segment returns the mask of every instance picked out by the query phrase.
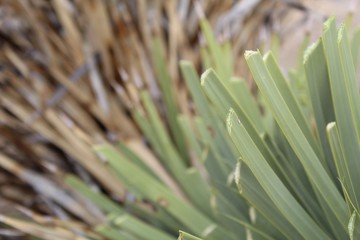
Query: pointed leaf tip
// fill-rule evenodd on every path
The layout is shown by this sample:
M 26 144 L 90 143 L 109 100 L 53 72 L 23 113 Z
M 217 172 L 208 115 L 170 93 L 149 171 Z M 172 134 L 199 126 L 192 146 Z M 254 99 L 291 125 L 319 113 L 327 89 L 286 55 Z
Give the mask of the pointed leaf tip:
M 305 63 L 307 62 L 309 58 L 312 53 L 320 43 L 320 40 L 317 41 L 308 46 L 305 50 L 303 54 L 303 64 L 307 64 Z
M 336 122 L 331 122 L 327 124 L 326 129 L 328 131 L 336 126 Z
M 209 74 L 214 74 L 214 70 L 210 68 L 211 69 L 207 69 L 204 73 L 202 73 L 200 80 L 201 78 L 201 85 L 204 85 L 206 80 L 207 79 Z
M 247 59 L 253 55 L 259 53 L 259 51 L 247 50 L 246 50 L 244 54 L 245 59 Z
M 179 64 L 182 65 L 189 66 L 187 65 L 192 65 L 190 61 L 186 60 L 180 60 Z
M 323 29 L 324 32 L 328 30 L 332 24 L 337 24 L 333 22 L 335 22 L 335 17 L 331 17 L 322 25 L 324 26 Z

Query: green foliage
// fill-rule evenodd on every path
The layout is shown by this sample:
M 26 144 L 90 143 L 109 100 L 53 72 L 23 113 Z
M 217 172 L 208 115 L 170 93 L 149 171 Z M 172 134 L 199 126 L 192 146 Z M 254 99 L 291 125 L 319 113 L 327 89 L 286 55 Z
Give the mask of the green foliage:
M 322 37 L 305 51 L 303 62 L 291 74 L 292 83 L 288 81 L 271 52 L 263 55 L 259 52 L 247 51 L 245 57 L 261 96 L 257 100 L 253 97 L 244 80 L 231 77 L 233 71 L 227 43 L 220 45 L 216 42 L 206 21 L 201 24 L 208 46 L 202 50 L 204 66 L 213 66 L 215 70 L 208 70 L 199 78 L 193 66 L 184 60 L 180 64 L 181 71 L 194 103 L 196 112 L 194 116 L 182 115 L 177 108 L 170 82 L 169 74 L 163 70 L 165 63 L 157 41 L 154 45 L 154 56 L 167 110 L 168 126 L 157 110 L 147 91 L 142 94 L 143 112 L 140 108 L 134 113 L 137 123 L 162 164 L 169 173 L 179 191 L 160 180 L 155 170 L 147 167 L 140 158 L 124 147 L 115 148 L 109 145 L 96 146 L 95 150 L 101 158 L 106 159 L 109 167 L 123 184 L 128 188 L 135 200 L 120 207 L 102 194 L 93 191 L 75 177 L 68 176 L 67 183 L 88 198 L 104 212 L 109 214 L 109 224 L 98 227 L 98 233 L 110 239 L 173 239 L 180 228 L 180 239 L 254 239 L 356 239 L 360 237 L 359 219 L 360 185 L 360 98 L 354 66 L 357 62 L 359 31 L 355 33 L 350 45 L 345 27 L 336 28 L 334 18 L 326 22 Z M 154 208 L 150 212 L 134 206 L 144 200 Z

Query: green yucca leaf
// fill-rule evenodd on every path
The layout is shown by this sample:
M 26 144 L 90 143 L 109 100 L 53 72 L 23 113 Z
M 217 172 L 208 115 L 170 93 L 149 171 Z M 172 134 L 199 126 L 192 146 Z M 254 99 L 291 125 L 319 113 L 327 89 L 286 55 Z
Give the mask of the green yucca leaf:
M 213 114 L 206 98 L 206 96 L 203 92 L 200 85 L 200 81 L 198 76 L 193 66 L 190 62 L 185 61 L 181 61 L 180 66 L 182 74 L 183 75 L 194 102 L 197 108 L 197 109 L 202 117 L 211 123 L 213 122 L 214 114 Z
M 312 147 L 309 141 L 305 136 L 284 99 L 282 95 L 283 93 L 278 89 L 266 67 L 259 52 L 255 52 L 247 51 L 245 57 L 256 82 L 260 90 L 267 100 L 275 118 L 294 151 L 303 165 L 311 182 L 316 188 L 315 190 L 319 192 L 328 205 L 329 207 L 335 205 L 339 207 L 335 208 L 331 208 L 335 215 L 342 225 L 345 228 L 348 217 L 348 215 L 345 202 L 332 181 Z
M 231 170 L 232 164 L 231 166 L 232 160 L 233 159 L 227 159 L 224 155 L 223 157 L 215 141 L 213 141 L 210 133 L 203 119 L 198 117 L 194 119 L 195 125 L 199 133 L 200 139 L 201 139 L 201 143 L 209 149 L 211 154 L 213 154 L 218 167 L 216 171 L 223 173 L 224 176 L 227 176 Z
M 161 88 L 167 112 L 167 117 L 169 120 L 172 135 L 174 138 L 175 142 L 184 161 L 188 160 L 185 142 L 183 138 L 181 130 L 179 125 L 178 125 L 176 117 L 178 112 L 178 108 L 175 97 L 173 86 L 173 81 L 170 76 L 170 75 L 166 66 L 165 54 L 162 49 L 160 39 L 154 39 L 152 46 L 152 54 L 156 72 L 159 79 L 159 83 Z
M 226 213 L 236 216 L 245 221 L 246 217 L 242 211 L 246 212 L 247 206 L 243 199 L 239 197 L 232 187 L 227 185 L 228 177 L 232 170 L 235 157 L 233 147 L 227 136 L 226 130 L 220 119 L 215 113 L 212 105 L 208 101 L 200 86 L 200 81 L 192 65 L 182 60 L 180 65 L 183 74 L 194 101 L 196 109 L 200 113 L 201 117 L 194 116 L 192 125 L 184 116 L 179 118 L 185 134 L 189 138 L 190 144 L 197 137 L 201 150 L 199 150 L 197 144 L 194 142 L 194 149 L 197 149 L 199 159 L 203 162 L 204 166 L 208 173 L 208 177 L 213 190 L 212 200 L 213 204 L 213 211 L 217 218 L 233 230 L 239 236 L 245 236 L 245 232 L 242 226 L 239 226 L 223 216 Z
M 287 177 L 281 178 L 284 183 L 293 193 L 310 213 L 314 218 L 319 217 L 321 214 L 318 208 L 318 204 L 312 191 L 312 186 L 309 184 L 303 169 L 298 163 L 294 165 L 294 162 L 299 160 L 293 155 L 295 154 L 287 152 L 287 154 L 283 153 L 277 144 L 273 141 L 267 133 L 263 137 L 264 142 L 266 143 L 270 150 L 274 155 L 274 157 L 278 162 L 281 168 L 281 173 Z M 289 151 L 289 147 L 285 149 Z M 279 137 L 283 138 L 282 134 Z
M 197 137 L 193 128 L 191 125 L 190 121 L 187 117 L 183 115 L 179 115 L 178 118 L 179 125 L 180 125 L 184 134 L 185 138 L 189 141 L 189 145 L 191 145 L 192 150 L 197 157 L 198 161 L 199 159 L 201 163 L 204 163 L 206 161 L 208 154 L 204 154 L 204 151 L 208 152 L 207 151 L 201 147 L 198 137 Z
M 258 181 L 247 166 L 243 163 L 239 162 L 236 169 L 236 176 L 235 180 L 238 186 L 240 193 L 270 222 L 273 228 L 277 229 L 279 233 L 275 235 L 277 239 L 283 239 L 287 238 L 298 239 L 302 239 L 302 237 L 299 233 L 283 215 L 272 201 Z
M 338 34 L 338 41 L 340 57 L 342 65 L 345 81 L 346 88 L 347 92 L 347 96 L 349 100 L 353 123 L 356 130 L 357 135 L 358 139 L 358 146 L 360 146 L 360 98 L 359 89 L 356 76 L 355 67 L 351 64 L 352 56 L 347 33 L 346 29 L 344 26 L 339 29 Z
M 233 108 L 237 114 L 251 136 L 256 143 L 259 149 L 265 157 L 265 158 L 271 166 L 282 179 L 287 179 L 286 181 L 291 184 L 294 184 L 290 180 L 288 176 L 289 173 L 286 173 L 279 160 L 275 158 L 274 153 L 270 151 L 268 144 L 263 140 L 264 133 L 258 133 L 253 124 L 249 119 L 247 115 L 240 106 L 236 104 L 235 100 L 233 98 L 229 93 L 221 82 L 218 76 L 214 72 L 213 70 L 207 70 L 202 76 L 202 84 L 205 91 L 210 99 L 214 104 L 220 112 L 221 116 L 226 113 L 223 113 L 224 109 Z M 294 187 L 295 190 L 299 190 L 295 186 Z
M 338 181 L 336 181 L 336 169 L 335 165 L 328 141 L 326 135 L 326 125 L 330 122 L 335 120 L 334 112 L 331 95 L 329 82 L 328 77 L 328 71 L 325 60 L 322 43 L 321 41 L 317 41 L 316 43 L 312 45 L 306 50 L 304 58 L 304 65 L 309 89 L 313 111 L 314 113 L 316 124 L 316 130 L 320 140 L 325 157 L 326 163 L 331 171 L 331 173 L 336 184 L 339 185 Z
M 202 69 L 206 69 L 210 68 L 216 65 L 213 62 L 213 61 L 210 56 L 209 50 L 206 48 L 202 48 L 200 49 L 201 59 Z
M 343 28 L 337 33 L 334 19 L 329 19 L 325 24 L 325 29 L 322 37 L 324 52 L 329 74 L 330 85 L 335 115 L 335 119 L 338 129 L 341 145 L 343 150 L 344 158 L 348 166 L 349 176 L 354 188 L 349 188 L 349 197 L 357 209 L 359 209 L 360 187 L 357 183 L 360 181 L 360 175 L 358 174 L 360 170 L 360 165 L 359 158 L 360 154 L 359 115 L 359 104 L 360 104 L 358 88 L 356 87 L 356 83 L 354 67 L 352 61 L 352 57 L 348 45 L 346 35 Z M 348 216 L 346 220 L 347 222 L 349 217 Z
M 358 65 L 359 56 L 360 52 L 360 27 L 358 27 L 355 32 L 352 39 L 351 44 L 351 51 L 354 64 L 355 67 L 359 66 Z
M 147 172 L 155 178 L 159 179 L 159 176 L 156 175 L 143 160 L 128 147 L 124 143 L 120 142 L 117 145 L 123 155 L 128 159 Z
M 156 133 L 154 127 L 148 119 L 148 118 L 143 115 L 139 110 L 138 110 L 134 112 L 134 118 L 136 122 L 139 126 L 144 135 L 154 149 L 154 150 L 161 160 L 166 158 L 162 150 L 161 144 L 159 140 L 161 139 L 159 138 L 158 138 Z
M 345 195 L 345 199 L 348 205 L 349 215 L 351 211 L 355 207 L 351 201 L 351 200 L 347 194 L 350 191 L 353 191 L 353 188 L 351 180 L 348 169 L 347 161 L 344 158 L 344 154 L 340 142 L 338 130 L 335 122 L 332 122 L 327 125 L 326 129 L 329 142 L 333 156 L 335 160 L 336 167 L 338 176 L 338 180 L 343 188 L 343 192 L 346 193 Z
M 228 82 L 230 79 L 232 74 L 232 70 L 231 66 L 228 66 L 232 63 L 226 58 L 231 54 L 226 54 L 226 48 L 225 50 L 217 43 L 214 35 L 211 29 L 211 27 L 208 21 L 204 19 L 201 19 L 200 22 L 201 29 L 205 37 L 207 45 L 208 45 L 209 53 L 210 54 L 206 54 L 206 57 L 210 58 L 212 63 L 214 63 L 209 66 L 214 66 L 216 70 L 221 77 L 223 79 Z
M 257 129 L 259 133 L 261 133 L 265 132 L 265 128 L 261 114 L 258 106 L 254 98 L 251 93 L 249 88 L 246 83 L 245 80 L 233 77 L 230 82 L 229 85 L 229 91 L 232 95 L 237 104 L 248 114 L 249 120 L 253 123 L 255 128 Z
M 162 159 L 164 164 L 170 171 L 179 184 L 186 193 L 193 203 L 197 205 L 199 208 L 204 210 L 204 212 L 208 212 L 210 208 L 206 208 L 208 200 L 210 197 L 210 192 L 209 188 L 196 169 L 188 169 L 185 165 L 177 151 L 174 147 L 157 113 L 157 111 L 148 93 L 143 91 L 142 95 L 142 99 L 144 103 L 145 108 L 149 116 L 150 123 L 151 123 L 154 129 L 154 133 L 156 133 L 160 148 L 164 158 Z
M 144 197 L 156 203 L 158 203 L 185 226 L 199 236 L 205 235 L 209 237 L 209 239 L 216 239 L 220 236 L 226 236 L 230 239 L 233 239 L 232 234 L 225 231 L 225 230 L 218 226 L 197 209 L 180 199 L 172 192 L 162 184 L 154 179 L 143 170 L 138 167 L 133 163 L 121 157 L 115 149 L 108 145 L 102 145 L 95 148 L 97 152 L 108 160 L 110 165 L 114 168 L 117 173 L 121 175 L 131 184 L 131 188 L 139 191 L 143 193 Z M 185 177 L 191 178 L 188 173 L 183 173 Z
M 278 66 L 274 57 L 271 53 L 265 54 L 264 61 L 266 66 L 276 86 L 282 94 L 282 96 L 287 105 L 298 124 L 307 139 L 320 159 L 323 159 L 322 154 L 318 145 L 318 143 L 312 134 L 310 129 L 309 124 L 306 120 L 304 115 L 299 106 L 285 78 L 281 72 L 280 68 Z
M 93 191 L 85 184 L 74 176 L 70 175 L 65 179 L 67 183 L 89 199 L 107 213 L 113 215 L 111 216 L 116 216 L 114 220 L 115 225 L 126 232 L 130 235 L 136 236 L 142 239 L 172 239 L 172 237 L 156 228 L 145 223 L 137 219 L 132 216 L 127 214 L 116 204 L 106 197 L 99 193 Z M 105 226 L 99 226 L 98 229 L 100 233 L 109 232 L 104 236 L 109 236 L 109 234 L 115 237 L 117 235 L 121 236 L 121 232 L 115 228 L 110 229 Z M 124 234 L 124 239 L 128 239 L 126 238 L 127 234 Z M 136 239 L 134 238 L 128 238 L 131 239 Z
M 193 66 L 189 63 L 185 61 L 181 61 L 180 66 L 188 88 L 194 101 L 196 108 L 204 122 L 207 125 L 206 128 L 210 128 L 213 132 L 214 138 L 214 143 L 217 147 L 217 152 L 222 154 L 226 159 L 234 158 L 234 150 L 228 139 L 226 131 L 223 124 L 222 124 L 221 120 L 215 112 L 213 106 L 209 104 L 205 94 L 202 90 L 200 83 L 200 80 Z M 206 139 L 207 142 L 212 138 L 203 138 L 201 139 Z M 196 120 L 198 118 L 195 116 Z
M 70 186 L 75 189 L 84 196 L 91 200 L 93 203 L 106 213 L 120 214 L 124 213 L 124 211 L 119 205 L 112 201 L 104 195 L 98 192 L 96 192 L 92 190 L 83 182 L 75 176 L 73 175 L 67 175 L 65 179 L 65 182 Z
M 291 112 L 292 115 L 296 121 L 302 132 L 318 157 L 327 173 L 330 174 L 330 170 L 327 163 L 326 163 L 319 145 L 317 141 L 311 132 L 309 125 L 306 121 L 303 113 L 297 103 L 295 98 L 292 94 L 291 90 L 288 85 L 277 64 L 270 53 L 265 56 L 264 61 L 266 65 L 268 70 L 272 77 L 277 88 L 281 94 L 281 96 Z M 319 195 L 317 191 L 315 193 L 323 210 L 323 211 L 327 217 L 328 221 L 333 227 L 335 230 L 339 225 L 332 214 L 331 209 L 327 205 L 324 198 Z M 316 206 L 309 210 L 312 213 L 316 213 L 311 215 L 320 223 L 322 223 L 321 215 L 319 215 L 318 206 Z M 341 228 L 334 231 L 336 235 L 341 233 L 343 234 L 337 237 L 343 238 L 346 237 L 346 232 Z M 306 206 L 306 201 L 304 205 Z M 309 195 L 308 193 L 305 195 Z
M 236 115 L 235 111 L 231 110 L 227 119 L 227 123 L 229 134 L 242 157 L 243 160 L 251 170 L 269 197 L 279 210 L 287 219 L 299 232 L 305 239 L 309 239 L 313 238 L 318 239 L 329 239 L 329 237 L 312 219 L 286 188 L 267 162 L 261 153 L 244 126 Z
M 329 84 L 327 69 L 321 41 L 319 41 L 308 49 L 305 57 L 304 62 L 312 104 L 317 125 L 317 129 L 326 159 L 326 163 L 329 167 L 334 182 L 340 190 L 340 184 L 337 173 L 333 156 L 331 153 L 328 141 L 325 134 L 326 124 L 334 120 L 334 115 Z M 334 233 L 339 239 L 346 238 L 344 229 L 339 229 L 339 224 L 335 221 L 333 216 L 329 215 L 330 211 L 323 210 L 327 216 L 328 220 L 332 227 Z
M 270 49 L 276 59 L 279 59 L 280 52 L 281 46 L 281 39 L 279 34 L 277 33 L 273 33 L 271 36 L 271 44 Z
M 228 112 L 226 109 L 233 107 L 236 112 L 242 120 L 246 126 L 254 135 L 258 135 L 262 134 L 255 129 L 254 125 L 249 119 L 249 118 L 242 108 L 236 102 L 231 94 L 229 93 L 224 84 L 213 70 L 209 69 L 201 75 L 201 83 L 204 90 L 207 95 L 214 104 L 219 112 L 219 114 L 223 119 L 226 118 Z
M 235 218 L 231 216 L 228 216 L 228 218 L 239 224 L 244 226 L 247 230 L 247 238 L 252 238 L 262 240 L 274 240 L 274 238 L 268 234 L 271 232 L 265 232 L 261 230 L 260 230 L 262 226 L 257 226 L 256 223 L 249 224 L 248 222 L 245 222 Z
M 234 67 L 233 60 L 233 55 L 231 43 L 228 41 L 224 42 L 223 42 L 221 46 L 222 52 L 222 56 L 224 71 L 227 75 L 229 77 L 229 81 L 231 79 L 233 72 L 233 65 Z
M 124 214 L 112 220 L 114 226 L 118 227 L 119 229 L 123 229 L 130 233 L 132 235 L 137 237 L 137 239 L 152 240 L 156 240 L 160 239 L 165 240 L 170 240 L 174 238 L 169 234 L 153 226 L 151 226 L 127 214 Z

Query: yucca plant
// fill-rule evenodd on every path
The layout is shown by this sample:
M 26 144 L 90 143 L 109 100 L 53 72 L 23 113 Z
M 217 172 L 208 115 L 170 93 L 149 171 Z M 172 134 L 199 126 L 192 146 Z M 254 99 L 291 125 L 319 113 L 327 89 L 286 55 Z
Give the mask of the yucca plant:
M 170 125 L 173 135 L 179 138 L 178 145 L 173 145 L 170 138 L 148 93 L 144 92 L 142 96 L 144 111 L 135 113 L 139 125 L 172 177 L 171 184 L 159 181 L 159 177 L 127 150 L 103 144 L 95 147 L 96 152 L 108 161 L 110 167 L 125 186 L 132 191 L 134 199 L 147 199 L 156 210 L 148 216 L 142 211 L 139 217 L 161 228 L 151 227 L 121 210 L 116 215 L 105 201 L 95 201 L 98 207 L 113 214 L 112 225 L 101 228 L 101 232 L 115 239 L 119 239 L 120 233 L 129 238 L 126 234 L 144 239 L 172 239 L 168 232 L 181 227 L 180 239 L 197 239 L 186 232 L 207 239 L 329 239 L 355 239 L 359 237 L 357 191 L 360 149 L 359 140 L 360 102 L 355 70 L 357 56 L 353 54 L 358 42 L 350 44 L 344 25 L 337 30 L 333 18 L 326 22 L 322 38 L 305 51 L 303 65 L 293 77 L 300 83 L 308 87 L 301 89 L 295 85 L 291 86 L 282 73 L 273 55 L 269 53 L 262 56 L 260 52 L 247 51 L 245 57 L 261 95 L 261 111 L 243 80 L 231 77 L 231 70 L 226 62 L 226 50 L 216 43 L 208 31 L 205 21 L 203 27 L 209 46 L 209 60 L 215 70 L 207 70 L 201 77 L 201 84 L 193 67 L 187 62 L 181 62 L 181 69 L 196 106 L 197 115 L 191 119 L 174 111 L 171 88 L 164 72 L 163 91 L 170 95 L 164 99 L 171 114 Z M 91 191 L 74 177 L 68 177 L 67 183 L 75 187 L 90 199 L 97 199 L 101 197 Z M 187 160 L 186 145 L 190 146 L 191 164 Z M 158 58 L 158 71 L 164 62 Z M 295 95 L 301 90 L 300 98 Z
M 174 125 L 178 124 L 183 131 L 181 133 L 191 146 L 198 163 L 189 169 L 169 142 L 149 97 L 144 93 L 143 98 L 148 120 L 141 119 L 144 132 L 149 132 L 149 140 L 156 133 L 158 137 L 150 141 L 174 177 L 184 195 L 184 199 L 175 196 L 144 171 L 138 169 L 109 146 L 103 145 L 95 149 L 105 157 L 131 189 L 138 189 L 140 195 L 159 205 L 188 231 L 205 239 L 243 239 L 250 236 L 254 239 L 357 239 L 360 235 L 357 220 L 358 216 L 357 189 L 360 149 L 359 140 L 360 106 L 359 91 L 355 73 L 356 55 L 352 56 L 351 48 L 357 48 L 357 41 L 351 47 L 344 25 L 337 30 L 333 18 L 326 22 L 322 38 L 307 49 L 304 56 L 303 73 L 299 72 L 296 78 L 308 87 L 304 97 L 312 110 L 309 115 L 304 109 L 291 88 L 271 52 L 263 56 L 258 52 L 246 51 L 245 57 L 263 99 L 263 115 L 242 80 L 232 79 L 222 55 L 224 51 L 208 37 L 209 47 L 216 71 L 208 70 L 201 76 L 201 86 L 194 70 L 188 62 L 182 62 L 181 67 L 199 114 L 191 121 L 180 115 Z M 179 239 L 197 239 L 182 232 Z M 233 144 L 230 143 L 225 128 L 224 122 Z M 240 194 L 236 192 L 235 183 Z M 134 172 L 139 173 L 135 178 Z
M 204 69 L 211 68 L 200 77 L 190 61 L 180 61 L 180 69 L 192 99 L 193 108 L 186 111 L 180 110 L 171 72 L 167 66 L 160 37 L 148 43 L 150 49 L 164 104 L 159 104 L 153 91 L 141 90 L 139 98 L 132 96 L 139 103 L 132 106 L 130 115 L 135 120 L 136 125 L 127 120 L 128 115 L 116 114 L 119 124 L 112 126 L 110 119 L 103 118 L 95 105 L 91 111 L 105 127 L 122 129 L 130 135 L 137 135 L 139 131 L 144 134 L 143 142 L 110 141 L 101 135 L 84 133 L 81 128 L 97 129 L 90 120 L 83 120 L 81 109 L 64 104 L 60 117 L 51 109 L 45 111 L 45 121 L 33 124 L 35 129 L 45 135 L 76 159 L 101 183 L 102 189 L 87 178 L 68 174 L 64 175 L 66 186 L 59 187 L 53 182 L 32 171 L 26 171 L 4 154 L 0 155 L 1 166 L 31 184 L 38 191 L 84 222 L 70 220 L 62 210 L 55 207 L 58 218 L 46 218 L 22 208 L 28 219 L 1 214 L 0 221 L 29 234 L 46 239 L 175 239 L 180 229 L 179 239 L 355 239 L 359 238 L 357 196 L 360 192 L 357 188 L 360 150 L 360 101 L 355 69 L 359 46 L 359 30 L 349 41 L 345 27 L 336 28 L 334 19 L 327 20 L 321 39 L 307 49 L 298 68 L 289 72 L 290 82 L 285 78 L 273 53 L 245 52 L 245 58 L 260 92 L 253 95 L 244 79 L 234 77 L 230 43 L 218 44 L 213 35 L 209 23 L 202 18 L 200 23 L 207 45 L 200 51 Z M 27 108 L 18 107 L 8 100 L 15 94 L 10 91 L 7 98 L 2 97 L 3 105 L 16 107 L 13 114 L 24 120 Z M 82 97 L 81 93 L 54 71 L 52 75 L 61 79 L 68 88 Z M 97 93 L 100 99 L 107 90 L 99 88 Z M 107 109 L 106 101 L 99 105 L 101 110 Z M 65 117 L 74 111 L 73 121 Z M 87 226 L 97 226 L 94 230 Z M 83 127 L 74 127 L 77 123 Z
M 260 52 L 247 51 L 245 57 L 263 99 L 265 116 L 269 111 L 271 118 L 262 118 L 257 108 L 249 105 L 250 98 L 242 99 L 240 91 L 235 92 L 234 82 L 229 81 L 224 75 L 218 75 L 211 69 L 202 74 L 202 86 L 211 103 L 220 113 L 220 119 L 226 120 L 228 132 L 237 151 L 238 161 L 234 176 L 235 181 L 242 197 L 249 203 L 249 222 L 231 214 L 225 214 L 228 218 L 244 226 L 256 239 L 358 239 L 360 235 L 357 220 L 359 216 L 357 199 L 359 194 L 357 187 L 359 168 L 360 145 L 359 124 L 360 98 L 355 69 L 357 58 L 358 43 L 354 39 L 350 45 L 345 26 L 336 29 L 334 18 L 326 22 L 321 39 L 307 49 L 304 54 L 303 69 L 304 73 L 298 72 L 297 78 L 309 87 L 304 99 L 310 102 L 312 111 L 309 116 L 301 105 L 301 100 L 295 97 L 294 90 L 289 85 L 271 53 L 262 56 Z M 314 118 L 315 124 L 310 120 Z

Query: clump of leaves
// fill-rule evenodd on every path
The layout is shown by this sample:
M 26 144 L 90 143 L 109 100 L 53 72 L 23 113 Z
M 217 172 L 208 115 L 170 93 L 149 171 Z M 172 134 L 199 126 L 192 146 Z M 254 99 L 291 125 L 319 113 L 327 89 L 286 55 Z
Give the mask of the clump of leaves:
M 223 60 L 226 50 L 212 41 L 211 34 L 208 35 L 209 51 L 208 60 L 213 62 L 214 70 L 207 70 L 201 77 L 201 84 L 193 67 L 188 62 L 181 62 L 181 69 L 196 106 L 197 114 L 193 119 L 179 114 L 170 127 L 173 134 L 181 133 L 183 143 L 190 148 L 191 164 L 171 141 L 148 93 L 141 94 L 145 112 L 136 112 L 138 122 L 150 143 L 171 175 L 173 186 L 162 181 L 147 167 L 142 165 L 134 156 L 108 145 L 97 146 L 95 150 L 109 162 L 109 166 L 138 199 L 146 199 L 157 209 L 152 213 L 141 213 L 141 219 L 147 219 L 146 224 L 121 210 L 104 229 L 111 228 L 114 234 L 112 239 L 118 239 L 119 233 L 149 239 L 171 239 L 170 233 L 177 228 L 182 228 L 179 239 L 198 239 L 187 232 L 205 239 L 244 239 L 250 236 L 255 239 L 356 239 L 360 232 L 358 225 L 358 199 L 360 192 L 358 188 L 360 165 L 358 159 L 360 155 L 360 101 L 355 69 L 356 58 L 350 49 L 357 47 L 358 41 L 350 44 L 345 26 L 336 29 L 334 18 L 326 22 L 321 39 L 306 50 L 303 64 L 294 77 L 307 86 L 304 93 L 309 106 L 304 106 L 294 92 L 299 90 L 288 83 L 272 54 L 249 51 L 245 53 L 245 57 L 261 94 L 263 114 L 243 80 L 231 77 L 231 71 Z M 77 188 L 91 199 L 96 199 L 95 194 L 84 186 Z M 97 200 L 99 207 L 110 213 L 109 205 Z M 73 177 L 69 177 L 68 182 L 72 185 L 81 184 Z M 162 90 L 170 94 L 170 85 L 166 85 Z M 160 228 L 151 227 L 147 224 L 156 225 Z M 171 103 L 171 95 L 167 99 Z M 165 64 L 159 59 L 159 64 Z
M 119 205 L 100 191 L 95 191 L 74 175 L 67 175 L 65 182 L 89 201 L 94 210 L 93 217 L 99 219 L 106 215 L 94 232 L 86 232 L 83 227 L 62 223 L 61 227 L 70 231 L 52 231 L 48 223 L 29 223 L 11 218 L 1 217 L 1 222 L 26 230 L 31 234 L 39 234 L 46 239 L 74 239 L 81 233 L 80 239 L 174 239 L 174 235 L 181 229 L 179 239 L 344 239 L 355 239 L 360 236 L 358 202 L 360 191 L 357 186 L 360 170 L 360 99 L 355 70 L 359 42 L 355 36 L 350 44 L 345 26 L 336 29 L 334 18 L 326 22 L 322 38 L 306 50 L 303 63 L 291 76 L 298 84 L 290 84 L 282 73 L 275 57 L 270 52 L 262 56 L 259 51 L 246 52 L 245 57 L 261 95 L 254 98 L 243 79 L 233 77 L 229 45 L 217 45 L 206 20 L 201 22 L 208 46 L 202 51 L 203 62 L 214 68 L 207 71 L 199 78 L 193 66 L 189 62 L 181 61 L 180 67 L 195 106 L 195 114 L 181 114 L 174 98 L 174 92 L 161 48 L 156 41 L 152 44 L 154 62 L 164 99 L 167 116 L 163 116 L 146 90 L 141 93 L 141 103 L 132 114 L 157 158 L 134 153 L 133 149 L 121 143 L 116 146 L 105 143 L 96 145 L 94 149 L 98 156 L 108 163 L 104 166 L 129 193 L 121 195 L 124 205 Z
M 232 94 L 230 85 L 212 70 L 206 71 L 202 76 L 202 85 L 211 103 L 219 110 L 222 119 L 229 108 L 230 109 L 226 119 L 228 132 L 236 148 L 239 159 L 235 172 L 235 181 L 241 194 L 248 202 L 251 208 L 255 209 L 250 215 L 250 222 L 245 223 L 233 216 L 226 216 L 242 225 L 259 239 L 357 239 L 360 231 L 358 225 L 359 210 L 358 199 L 360 192 L 357 186 L 360 168 L 359 158 L 360 154 L 360 99 L 355 70 L 357 56 L 352 55 L 352 49 L 357 48 L 358 42 L 350 44 L 345 26 L 336 29 L 334 18 L 325 23 L 321 39 L 307 49 L 304 56 L 304 73 L 303 79 L 308 86 L 308 97 L 312 110 L 310 118 L 302 108 L 271 53 L 262 56 L 259 52 L 249 51 L 245 53 L 246 60 L 263 99 L 265 111 L 271 114 L 273 122 L 267 125 L 260 119 L 252 117 L 257 109 L 243 106 L 247 101 L 237 101 L 239 95 Z M 314 117 L 316 124 L 311 127 L 311 117 Z

